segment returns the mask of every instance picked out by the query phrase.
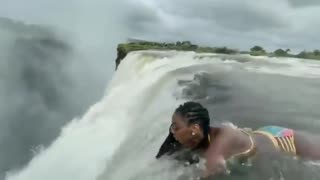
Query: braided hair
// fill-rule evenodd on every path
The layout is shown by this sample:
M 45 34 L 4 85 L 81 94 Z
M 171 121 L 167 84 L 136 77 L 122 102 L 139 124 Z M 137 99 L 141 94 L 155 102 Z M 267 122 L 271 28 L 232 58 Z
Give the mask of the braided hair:
M 188 101 L 178 107 L 174 112 L 182 116 L 188 125 L 194 124 L 198 124 L 202 129 L 204 137 L 204 138 L 197 147 L 201 147 L 207 144 L 208 140 L 208 136 L 210 129 L 210 119 L 209 114 L 207 109 L 205 108 L 199 103 L 191 101 Z M 176 152 L 182 149 L 182 145 L 176 140 L 170 130 L 169 129 L 169 134 L 166 139 L 161 146 L 157 155 L 156 154 L 156 158 L 159 158 L 164 155 L 171 155 Z

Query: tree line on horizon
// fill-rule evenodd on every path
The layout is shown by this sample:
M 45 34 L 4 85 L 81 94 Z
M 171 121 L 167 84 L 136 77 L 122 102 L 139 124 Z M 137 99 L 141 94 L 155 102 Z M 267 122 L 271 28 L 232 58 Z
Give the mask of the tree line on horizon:
M 249 53 L 254 56 L 263 56 L 280 57 L 292 57 L 308 59 L 315 59 L 320 60 L 320 50 L 307 51 L 305 50 L 297 54 L 293 54 L 289 53 L 292 51 L 289 49 L 282 49 L 280 48 L 275 50 L 274 52 L 268 53 L 263 47 L 259 46 L 255 46 L 251 48 Z
M 320 60 L 320 50 L 307 51 L 305 50 L 297 54 L 292 54 L 290 49 L 285 49 L 279 48 L 272 52 L 268 52 L 262 47 L 257 45 L 251 48 L 250 51 L 240 51 L 236 49 L 232 49 L 227 47 L 202 47 L 192 43 L 189 41 L 178 41 L 174 43 L 164 43 L 145 41 L 136 41 L 134 42 L 130 42 L 126 44 L 120 44 L 119 47 L 124 48 L 126 52 L 137 50 L 153 49 L 162 50 L 176 50 L 189 51 L 193 51 L 201 53 L 211 53 L 234 54 L 249 54 L 253 56 L 258 56 L 281 57 L 293 57 L 298 58 L 311 59 Z

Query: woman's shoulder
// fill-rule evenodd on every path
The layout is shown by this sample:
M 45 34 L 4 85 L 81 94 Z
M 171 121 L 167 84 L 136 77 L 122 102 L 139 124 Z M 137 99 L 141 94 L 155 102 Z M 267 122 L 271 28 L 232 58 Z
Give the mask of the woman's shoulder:
M 212 132 L 213 131 L 224 132 L 232 132 L 241 131 L 245 129 L 243 128 L 239 128 L 231 124 L 232 125 L 228 124 L 222 124 L 217 126 L 211 127 Z

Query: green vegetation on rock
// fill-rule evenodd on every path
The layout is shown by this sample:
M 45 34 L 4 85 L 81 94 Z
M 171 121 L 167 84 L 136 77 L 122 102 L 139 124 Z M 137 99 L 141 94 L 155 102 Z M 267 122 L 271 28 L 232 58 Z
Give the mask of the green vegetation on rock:
M 285 49 L 278 49 L 273 52 L 266 52 L 262 47 L 258 46 L 254 46 L 254 47 L 250 49 L 250 54 L 254 56 L 261 56 L 278 57 L 289 57 L 307 59 L 320 60 L 320 51 L 318 50 L 310 51 L 312 52 L 307 51 L 303 51 L 297 54 L 291 54 L 290 51 L 292 50 L 288 49 L 284 50 Z
M 197 45 L 193 44 L 189 41 L 183 41 L 181 42 L 179 41 L 175 43 L 160 43 L 156 42 L 140 41 L 136 41 L 138 42 L 133 42 L 121 44 L 119 44 L 117 49 L 118 53 L 118 55 L 116 61 L 116 67 L 117 67 L 123 58 L 129 53 L 133 51 L 146 50 L 167 50 L 188 51 L 193 51 L 199 53 L 214 53 L 231 54 L 235 54 L 239 53 L 239 51 L 235 49 L 230 49 L 226 47 L 200 47 Z
M 120 64 L 121 60 L 129 53 L 133 51 L 146 50 L 166 50 L 189 51 L 193 51 L 199 53 L 210 53 L 233 54 L 249 54 L 253 56 L 257 56 L 280 57 L 291 57 L 309 59 L 320 60 L 320 50 L 315 50 L 310 52 L 306 51 L 303 51 L 297 54 L 290 54 L 290 49 L 278 49 L 273 52 L 268 52 L 262 47 L 257 45 L 251 48 L 250 51 L 240 51 L 236 49 L 232 49 L 227 47 L 201 47 L 197 45 L 193 44 L 189 41 L 185 41 L 173 43 L 165 43 L 153 42 L 136 40 L 133 42 L 119 44 L 117 49 L 118 55 L 116 61 L 116 68 Z
M 320 51 L 318 50 L 314 50 L 313 52 L 303 51 L 296 55 L 295 57 L 307 59 L 311 59 L 320 60 Z
M 250 55 L 257 56 L 263 56 L 267 55 L 267 52 L 260 46 L 255 46 L 251 48 L 250 51 Z

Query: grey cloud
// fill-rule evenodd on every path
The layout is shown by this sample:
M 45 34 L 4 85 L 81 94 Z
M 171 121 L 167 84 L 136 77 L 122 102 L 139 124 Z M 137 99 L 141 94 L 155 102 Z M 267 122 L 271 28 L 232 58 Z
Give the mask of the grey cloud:
M 288 0 L 290 4 L 296 7 L 302 7 L 309 6 L 320 5 L 320 1 L 318 0 Z
M 158 14 L 155 9 L 156 8 L 146 4 L 144 4 L 130 3 L 130 9 L 128 9 L 128 13 L 129 15 L 127 19 L 126 20 L 126 26 L 128 27 L 132 30 L 139 31 L 143 31 L 146 29 L 148 29 L 148 26 L 154 24 L 152 23 L 157 22 L 161 21 L 161 20 Z
M 276 7 L 270 7 L 270 1 L 261 1 L 257 3 L 253 6 L 252 1 L 244 0 L 237 1 L 235 0 L 224 1 L 220 0 L 205 0 L 200 2 L 194 0 L 188 1 L 176 0 L 171 2 L 165 1 L 161 1 L 165 4 L 169 4 L 171 6 L 165 5 L 164 8 L 168 7 L 168 12 L 172 12 L 178 16 L 182 16 L 188 18 L 200 18 L 206 20 L 208 23 L 213 22 L 223 27 L 231 29 L 248 30 L 260 28 L 267 28 L 282 27 L 286 25 L 285 16 L 283 12 L 283 8 L 287 8 L 287 3 L 278 3 Z
M 128 20 L 134 21 L 136 26 L 131 29 L 134 36 L 143 37 L 147 39 L 172 41 L 186 39 L 202 44 L 213 45 L 227 45 L 242 49 L 246 49 L 256 44 L 260 44 L 270 49 L 282 47 L 284 48 L 303 49 L 311 49 L 319 47 L 319 43 L 320 39 L 317 31 L 320 27 L 320 25 L 317 20 L 320 15 L 320 6 L 306 6 L 299 8 L 291 6 L 292 1 L 262 0 L 261 1 L 245 0 L 235 1 L 237 0 L 229 0 L 225 1 L 219 0 L 205 0 L 201 1 L 191 0 L 187 1 L 177 0 L 165 0 L 163 1 L 153 1 L 153 6 L 144 7 L 141 11 L 146 11 L 145 7 L 151 9 L 147 12 L 153 12 L 158 15 L 157 18 L 147 18 L 131 19 L 132 15 L 128 16 Z M 144 30 L 142 31 L 135 31 L 137 29 Z M 141 4 L 146 1 L 140 1 Z M 134 14 L 138 12 L 130 12 Z

